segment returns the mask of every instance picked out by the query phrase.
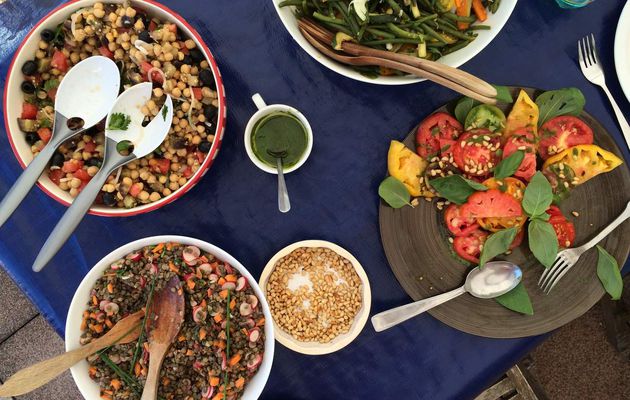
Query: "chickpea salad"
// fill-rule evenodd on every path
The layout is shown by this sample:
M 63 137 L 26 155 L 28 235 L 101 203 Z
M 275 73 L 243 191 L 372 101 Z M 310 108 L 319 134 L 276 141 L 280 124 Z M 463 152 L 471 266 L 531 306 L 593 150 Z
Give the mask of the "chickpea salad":
M 162 243 L 140 249 L 111 264 L 91 289 L 89 305 L 83 315 L 81 345 L 86 344 L 103 335 L 121 319 L 141 309 L 150 309 L 151 298 L 175 275 L 183 282 L 185 304 L 184 321 L 178 336 L 167 353 L 160 374 L 159 398 L 184 400 L 203 399 L 240 399 L 247 384 L 256 373 L 263 359 L 265 338 L 264 328 L 265 318 L 257 297 L 246 279 L 233 267 L 196 247 L 173 243 Z M 89 376 L 100 385 L 101 400 L 139 399 L 147 375 L 150 356 L 144 330 L 138 340 L 128 344 L 115 345 L 89 357 Z
M 21 88 L 25 98 L 18 123 L 33 154 L 38 154 L 51 138 L 54 115 L 54 102 L 57 88 L 67 71 L 79 62 L 91 56 L 102 55 L 115 61 L 120 71 L 121 91 L 146 80 L 153 83 L 153 97 L 142 109 L 148 120 L 156 115 L 167 94 L 173 98 L 174 104 L 172 127 L 160 147 L 146 157 L 131 162 L 110 176 L 97 197 L 94 203 L 114 208 L 130 208 L 157 201 L 181 188 L 201 166 L 211 149 L 216 134 L 219 103 L 214 75 L 201 49 L 173 23 L 152 17 L 127 2 L 119 4 L 96 3 L 91 7 L 81 8 L 70 15 L 64 22 L 53 29 L 43 29 L 35 55 L 20 67 L 24 77 Z M 52 158 L 48 171 L 49 178 L 60 188 L 75 197 L 96 173 L 102 164 L 104 148 L 104 122 L 63 143 Z

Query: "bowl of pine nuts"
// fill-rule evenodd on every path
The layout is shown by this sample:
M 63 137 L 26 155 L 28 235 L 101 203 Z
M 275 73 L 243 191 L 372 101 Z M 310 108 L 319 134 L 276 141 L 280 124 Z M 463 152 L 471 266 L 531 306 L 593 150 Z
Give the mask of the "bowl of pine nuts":
M 155 210 L 175 200 L 191 189 L 207 171 L 218 154 L 224 132 L 226 111 L 224 86 L 215 59 L 197 31 L 175 12 L 152 0 L 73 0 L 54 9 L 31 30 L 18 48 L 9 66 L 3 101 L 5 128 L 13 151 L 22 168 L 29 164 L 50 139 L 53 122 L 56 89 L 68 70 L 83 59 L 95 55 L 109 57 L 119 66 L 121 77 L 121 90 L 141 82 L 153 82 L 153 98 L 143 111 L 148 119 L 154 117 L 160 103 L 168 93 L 174 101 L 173 125 L 162 145 L 152 153 L 121 168 L 109 177 L 90 209 L 91 214 L 105 216 L 129 216 Z M 68 206 L 101 166 L 104 148 L 104 122 L 68 140 L 58 148 L 38 181 L 40 188 L 58 202 Z
M 302 354 L 317 355 L 328 354 L 339 350 L 351 343 L 360 333 L 367 321 L 370 312 L 371 294 L 368 277 L 357 259 L 344 249 L 333 243 L 320 240 L 306 240 L 289 245 L 281 250 L 269 260 L 262 273 L 259 284 L 270 306 L 277 341 L 286 347 Z

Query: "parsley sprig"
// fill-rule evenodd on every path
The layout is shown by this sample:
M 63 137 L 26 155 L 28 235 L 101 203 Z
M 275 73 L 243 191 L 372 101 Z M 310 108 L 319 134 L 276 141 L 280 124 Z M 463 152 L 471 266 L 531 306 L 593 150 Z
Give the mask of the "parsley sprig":
M 127 130 L 131 121 L 131 117 L 129 115 L 122 113 L 115 113 L 111 115 L 108 126 L 108 130 Z

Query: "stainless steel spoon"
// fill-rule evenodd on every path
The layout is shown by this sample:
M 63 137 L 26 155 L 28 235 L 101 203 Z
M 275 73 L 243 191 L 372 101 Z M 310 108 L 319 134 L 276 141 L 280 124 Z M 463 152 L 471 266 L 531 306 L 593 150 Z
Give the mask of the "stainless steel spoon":
M 271 156 L 275 157 L 277 162 L 278 182 L 278 206 L 279 210 L 283 213 L 290 211 L 291 206 L 287 187 L 285 182 L 283 168 L 282 159 L 287 156 L 287 151 L 274 151 L 268 150 L 268 152 Z
M 55 99 L 55 114 L 52 135 L 48 143 L 29 164 L 7 193 L 0 204 L 0 227 L 4 224 L 35 184 L 56 150 L 63 142 L 99 123 L 109 112 L 119 92 L 120 80 L 118 67 L 112 60 L 101 56 L 93 56 L 80 62 L 70 69 L 61 81 Z
M 171 126 L 173 111 L 172 99 L 168 95 L 162 108 L 147 126 L 142 125 L 145 116 L 141 111 L 142 106 L 150 100 L 152 91 L 152 83 L 146 82 L 134 86 L 124 92 L 118 97 L 109 114 L 106 121 L 104 158 L 101 168 L 74 200 L 72 204 L 52 231 L 38 255 L 33 265 L 33 270 L 37 272 L 42 269 L 64 244 L 80 222 L 88 210 L 110 174 L 133 160 L 141 158 L 153 152 L 164 140 Z M 131 119 L 126 130 L 113 130 L 108 128 L 113 115 L 123 113 Z M 134 150 L 127 155 L 120 154 L 117 147 L 122 142 L 131 142 Z
M 522 278 L 522 272 L 519 266 L 507 261 L 494 261 L 485 264 L 483 268 L 476 267 L 470 271 L 466 278 L 465 284 L 459 288 L 445 293 L 388 310 L 372 316 L 371 321 L 375 330 L 379 332 L 388 329 L 439 305 L 455 298 L 467 292 L 476 297 L 486 299 L 495 298 L 510 291 L 518 285 Z

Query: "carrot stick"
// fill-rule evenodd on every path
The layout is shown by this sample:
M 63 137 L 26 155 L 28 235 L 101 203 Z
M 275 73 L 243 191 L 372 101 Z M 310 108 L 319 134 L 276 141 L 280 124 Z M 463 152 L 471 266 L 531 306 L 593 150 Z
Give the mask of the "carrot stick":
M 476 15 L 478 20 L 481 22 L 485 21 L 487 18 L 487 14 L 486 10 L 481 1 L 482 0 L 473 0 L 472 3 L 472 7 Z

